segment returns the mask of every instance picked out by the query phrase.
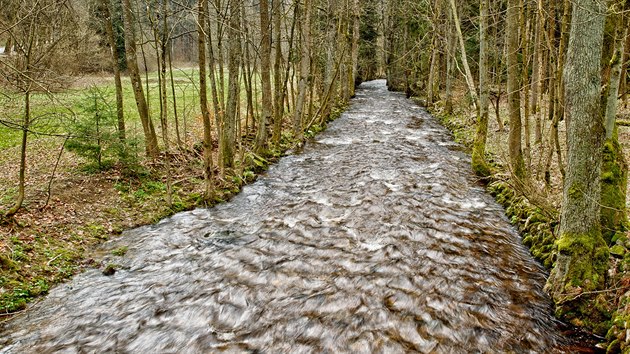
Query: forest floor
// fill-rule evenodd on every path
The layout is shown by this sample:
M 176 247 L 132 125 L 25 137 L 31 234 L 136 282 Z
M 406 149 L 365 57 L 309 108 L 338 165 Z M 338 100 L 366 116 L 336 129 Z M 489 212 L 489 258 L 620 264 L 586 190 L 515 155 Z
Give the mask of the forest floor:
M 105 170 L 94 169 L 93 163 L 71 151 L 62 148 L 65 139 L 53 136 L 31 136 L 27 152 L 26 200 L 22 209 L 11 219 L 0 220 L 0 323 L 25 308 L 27 303 L 48 292 L 51 287 L 88 267 L 105 269 L 107 264 L 101 264 L 102 252 L 110 252 L 119 255 L 125 252 L 124 246 L 114 250 L 98 249 L 107 240 L 115 238 L 124 230 L 156 222 L 164 217 L 200 206 L 207 206 L 229 199 L 244 184 L 253 181 L 258 172 L 280 155 L 282 151 L 273 151 L 267 159 L 246 153 L 240 158 L 243 162 L 228 177 L 218 177 L 215 169 L 213 199 L 207 202 L 202 195 L 204 188 L 200 143 L 203 137 L 199 122 L 192 121 L 185 127 L 182 147 L 160 155 L 156 161 L 144 159 L 142 151 L 137 152 L 138 159 L 132 171 L 118 163 Z M 0 130 L 0 214 L 12 206 L 16 197 L 19 160 L 18 134 L 5 128 Z M 98 77 L 79 79 L 73 88 L 79 90 L 96 85 L 112 86 L 112 80 Z M 181 108 L 181 114 L 196 117 L 192 96 Z M 133 113 L 133 99 L 126 93 L 126 112 Z M 285 137 L 279 150 L 285 150 L 295 142 Z M 169 173 L 172 184 L 171 204 L 168 203 L 167 189 Z M 128 126 L 139 128 L 134 118 L 128 118 Z M 217 161 L 216 145 L 213 160 Z M 314 127 L 312 133 L 316 133 L 320 127 Z

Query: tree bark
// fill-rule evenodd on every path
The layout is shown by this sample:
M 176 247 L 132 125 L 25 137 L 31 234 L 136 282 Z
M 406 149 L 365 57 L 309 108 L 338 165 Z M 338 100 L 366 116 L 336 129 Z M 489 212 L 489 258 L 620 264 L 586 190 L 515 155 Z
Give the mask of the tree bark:
M 520 5 L 519 0 L 508 0 L 506 37 L 507 45 L 507 93 L 508 97 L 509 131 L 509 150 L 511 171 L 516 178 L 520 183 L 524 182 L 526 175 L 526 170 L 522 150 L 522 133 L 520 97 L 520 91 L 521 87 L 519 77 L 521 73 L 519 61 L 519 25 Z
M 270 75 L 271 57 L 271 33 L 269 13 L 269 7 L 268 0 L 260 0 L 260 18 L 261 40 L 261 48 L 260 52 L 261 62 L 261 75 L 262 97 L 262 114 L 260 118 L 256 140 L 256 151 L 260 153 L 265 147 L 267 143 L 267 124 L 271 121 L 272 115 L 272 104 L 271 79 Z
M 431 43 L 431 56 L 429 70 L 429 74 L 427 82 L 427 107 L 432 108 L 436 98 L 436 80 L 438 68 L 437 69 L 438 63 L 438 31 L 437 27 L 439 26 L 438 22 L 440 17 L 435 16 L 433 20 L 433 37 Z M 438 12 L 436 9 L 432 12 Z M 439 7 L 439 3 L 437 6 Z
M 148 107 L 142 84 L 137 61 L 136 47 L 136 42 L 134 30 L 134 20 L 130 0 L 123 0 L 123 8 L 125 32 L 125 43 L 127 59 L 127 64 L 131 80 L 137 107 L 140 118 L 142 124 L 145 137 L 145 146 L 147 155 L 156 158 L 159 152 L 158 144 L 154 126 L 149 114 Z
M 207 0 L 198 0 L 197 8 L 198 14 L 197 22 L 198 42 L 199 87 L 200 101 L 200 107 L 202 115 L 203 129 L 204 133 L 203 148 L 204 173 L 205 185 L 204 196 L 206 200 L 210 200 L 212 193 L 213 163 L 212 158 L 212 142 L 211 119 L 207 99 L 207 86 L 206 77 L 207 73 L 206 66 L 206 34 L 204 30 L 207 14 Z
M 182 142 L 179 126 L 179 117 L 177 107 L 177 98 L 175 88 L 175 84 L 173 72 L 172 57 L 172 40 L 168 49 L 168 61 L 170 81 L 172 98 L 173 108 L 173 112 L 175 123 L 175 128 L 177 143 L 178 147 L 181 147 L 183 143 Z
M 242 45 L 244 52 L 244 59 L 242 63 L 242 67 L 245 85 L 247 105 L 245 121 L 245 135 L 249 136 L 251 128 L 255 125 L 254 120 L 254 108 L 253 87 L 252 83 L 253 77 L 253 68 L 254 64 L 252 62 L 250 52 L 250 41 L 251 41 L 249 25 L 247 19 L 247 12 L 245 3 L 241 1 L 241 15 L 244 39 L 243 37 Z M 251 119 L 251 125 L 249 124 Z
M 604 21 L 606 10 L 599 0 L 574 0 L 573 15 L 572 19 L 565 72 L 565 106 L 568 123 L 568 161 L 561 213 L 560 235 L 556 242 L 557 250 L 557 259 L 546 286 L 559 308 L 559 313 L 597 316 L 597 310 L 590 306 L 578 306 L 590 296 L 577 297 L 582 293 L 600 289 L 604 284 L 606 271 L 608 267 L 608 248 L 601 235 L 600 218 L 600 201 L 601 183 L 600 176 L 602 161 L 602 142 L 605 133 L 600 105 L 600 63 L 602 52 Z
M 240 104 L 240 83 L 239 79 L 240 71 L 241 50 L 240 37 L 240 0 L 229 0 L 229 27 L 227 31 L 228 37 L 228 87 L 226 107 L 226 111 L 223 124 L 220 128 L 220 134 L 222 138 L 220 142 L 221 169 L 225 171 L 234 168 L 234 157 L 235 135 L 238 117 L 238 111 Z
M 161 30 L 159 38 L 159 49 L 160 69 L 161 73 L 160 78 L 160 97 L 161 103 L 160 107 L 161 113 L 161 122 L 164 146 L 167 153 L 170 149 L 168 129 L 168 103 L 166 78 L 167 62 L 168 31 L 169 31 L 167 19 L 168 16 L 167 11 L 167 0 L 161 0 L 161 15 L 162 17 Z
M 605 123 L 606 139 L 612 139 L 614 134 L 618 103 L 619 84 L 620 82 L 622 71 L 622 58 L 624 54 L 625 38 L 628 34 L 628 27 L 622 30 L 622 26 L 617 26 L 617 32 L 615 38 L 615 46 L 614 53 L 610 61 L 611 71 L 610 79 L 608 85 L 608 96 L 606 102 L 604 119 Z
M 272 140 L 274 145 L 278 145 L 280 141 L 283 116 L 284 114 L 284 108 L 282 100 L 282 72 L 281 68 L 282 60 L 281 24 L 282 14 L 282 0 L 272 0 L 273 6 L 272 16 L 273 18 L 273 27 L 272 31 L 274 36 L 274 45 L 275 53 L 273 73 L 274 87 L 273 129 Z
M 359 51 L 360 29 L 360 13 L 361 9 L 360 7 L 359 0 L 353 0 L 352 7 L 352 38 L 351 53 L 352 79 L 349 83 L 350 94 L 350 98 L 355 97 L 355 88 L 358 83 L 358 69 Z
M 455 25 L 456 31 L 460 46 L 460 51 L 462 62 L 465 72 L 465 77 L 469 92 L 472 97 L 473 102 L 476 110 L 478 111 L 479 101 L 474 82 L 468 62 L 465 45 L 460 23 L 459 17 L 457 12 L 457 8 L 455 0 L 449 0 L 450 5 L 451 9 L 451 15 L 453 19 Z
M 301 48 L 300 63 L 300 79 L 298 87 L 298 94 L 297 101 L 295 106 L 293 124 L 293 131 L 296 138 L 301 139 L 303 135 L 303 121 L 305 101 L 310 79 L 310 57 L 311 53 L 310 34 L 310 18 L 311 0 L 305 0 L 303 9 L 301 13 L 302 18 L 299 22 L 299 28 L 302 39 L 300 43 Z
M 610 60 L 603 58 L 609 63 L 603 63 L 611 68 L 607 84 L 608 91 L 604 107 L 603 106 L 606 137 L 603 152 L 601 207 L 601 220 L 602 232 L 604 240 L 611 245 L 616 233 L 625 231 L 627 223 L 626 200 L 628 169 L 623 150 L 618 140 L 618 136 L 615 122 L 617 117 L 619 87 L 622 71 L 622 61 L 625 51 L 625 39 L 628 34 L 628 24 L 616 10 L 612 16 L 612 51 Z
M 529 6 L 521 0 L 521 7 L 522 9 L 520 25 L 521 31 L 521 45 L 523 62 L 521 66 L 521 79 L 524 84 L 521 86 L 523 90 L 523 118 L 524 134 L 523 138 L 525 145 L 523 152 L 527 172 L 531 169 L 531 136 L 530 113 L 530 100 L 528 100 L 530 87 L 529 67 L 530 53 L 531 22 L 529 12 Z
M 119 58 L 120 58 L 113 28 L 113 24 L 109 0 L 101 0 L 101 6 L 103 10 L 105 18 L 104 19 L 108 42 L 110 46 L 110 50 L 112 65 L 112 69 L 114 73 L 114 77 L 116 94 L 117 120 L 117 127 L 120 141 L 124 144 L 126 138 L 126 134 L 123 101 L 123 90 L 119 65 Z
M 14 215 L 19 211 L 23 204 L 25 197 L 25 187 L 26 165 L 27 146 L 29 129 L 30 129 L 31 119 L 30 99 L 31 93 L 29 88 L 24 95 L 25 105 L 24 112 L 24 116 L 22 124 L 22 136 L 20 150 L 20 163 L 18 181 L 18 195 L 15 203 L 12 208 L 8 210 L 5 216 L 9 217 Z M 27 59 L 26 70 L 29 70 L 28 57 Z
M 453 68 L 455 66 L 456 54 L 455 56 L 456 48 L 456 40 L 452 30 L 452 19 L 448 20 L 447 39 L 447 46 L 446 65 L 445 100 L 445 114 L 452 114 L 453 112 L 452 94 Z
M 484 177 L 490 175 L 490 171 L 485 160 L 485 152 L 488 126 L 489 106 L 488 64 L 487 41 L 488 18 L 489 0 L 480 0 L 480 30 L 479 69 L 479 112 L 477 129 L 473 145 L 472 160 L 472 166 L 473 170 L 476 174 Z
M 544 30 L 544 21 L 542 5 L 542 1 L 538 1 L 538 6 L 536 12 L 536 26 L 535 24 L 533 63 L 531 88 L 530 97 L 530 105 L 531 113 L 535 120 L 534 137 L 535 144 L 541 145 L 542 141 L 542 121 L 541 116 L 539 113 L 540 107 L 539 100 L 540 84 L 542 80 L 543 53 L 544 47 L 542 44 L 542 34 Z

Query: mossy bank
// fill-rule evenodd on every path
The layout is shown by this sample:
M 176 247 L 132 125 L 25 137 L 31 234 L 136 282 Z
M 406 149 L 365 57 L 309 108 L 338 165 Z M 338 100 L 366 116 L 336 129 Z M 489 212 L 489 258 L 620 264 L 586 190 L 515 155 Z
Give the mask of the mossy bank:
M 570 299 L 565 299 L 568 303 L 558 304 L 556 315 L 561 319 L 573 325 L 590 331 L 605 339 L 597 346 L 611 353 L 630 353 L 630 304 L 630 277 L 627 272 L 630 267 L 630 243 L 625 223 L 625 215 L 619 215 L 617 206 L 626 202 L 624 196 L 614 182 L 627 172 L 625 162 L 619 163 L 622 152 L 618 144 L 607 142 L 604 150 L 603 195 L 610 195 L 610 207 L 602 209 L 602 219 L 615 226 L 615 230 L 606 230 L 602 232 L 607 244 L 604 246 L 607 259 L 599 263 L 608 265 L 605 282 L 604 290 L 576 292 L 575 296 L 588 301 L 579 301 L 580 305 L 572 307 Z M 507 146 L 507 139 L 501 139 L 498 135 L 502 132 L 490 131 L 488 141 L 495 146 L 486 155 L 492 174 L 479 180 L 504 208 L 507 216 L 522 236 L 522 243 L 528 247 L 533 257 L 539 261 L 547 270 L 551 269 L 558 255 L 559 219 L 559 208 L 523 191 L 523 188 L 515 188 L 515 183 L 511 181 L 508 169 L 501 161 L 500 151 Z M 445 127 L 451 131 L 456 141 L 464 146 L 470 154 L 472 151 L 476 125 L 473 118 L 467 117 L 465 113 L 446 114 L 438 108 L 429 111 L 435 115 Z M 557 201 L 561 192 L 560 188 L 555 191 Z

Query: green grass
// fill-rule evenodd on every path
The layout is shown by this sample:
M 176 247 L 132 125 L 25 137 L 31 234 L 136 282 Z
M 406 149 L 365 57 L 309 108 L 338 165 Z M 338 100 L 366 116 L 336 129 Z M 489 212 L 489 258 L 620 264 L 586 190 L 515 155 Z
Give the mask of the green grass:
M 84 107 L 89 103 L 89 88 L 72 88 L 63 92 L 50 94 L 34 93 L 31 98 L 32 120 L 33 120 L 32 131 L 43 134 L 65 134 L 70 131 L 73 120 L 88 120 L 93 119 L 93 115 L 86 112 Z M 198 115 L 199 108 L 198 81 L 198 71 L 194 69 L 173 70 L 178 113 L 180 121 L 180 129 L 183 129 L 183 120 L 186 115 L 188 128 L 192 125 L 191 118 Z M 133 92 L 129 78 L 123 78 L 123 97 L 125 118 L 128 136 L 142 139 L 142 128 L 137 110 Z M 2 92 L 7 96 L 0 100 L 2 109 L 0 117 L 2 121 L 21 123 L 23 115 L 23 97 L 16 93 Z M 148 83 L 148 102 L 151 116 L 157 131 L 160 135 L 159 117 L 160 103 L 157 79 L 157 73 L 150 73 Z M 19 145 L 21 140 L 21 131 L 0 124 L 0 150 Z M 112 80 L 102 80 L 106 82 L 96 85 L 103 93 L 105 100 L 111 105 L 111 110 L 115 112 L 115 86 Z M 172 110 L 172 94 L 169 76 L 167 90 L 170 129 L 174 132 L 174 118 Z M 147 81 L 143 75 L 143 86 L 146 95 Z
M 89 88 L 72 88 L 62 92 L 50 94 L 38 93 L 33 94 L 31 100 L 33 123 L 31 130 L 37 133 L 63 135 L 72 131 L 72 120 L 93 120 L 93 114 L 85 112 L 85 106 L 89 100 Z M 173 77 L 179 122 L 180 132 L 183 140 L 185 132 L 190 138 L 191 132 L 191 127 L 200 125 L 195 118 L 200 116 L 198 87 L 199 81 L 198 70 L 193 68 L 173 70 Z M 143 130 L 137 110 L 135 99 L 129 77 L 123 77 L 123 103 L 127 133 L 128 137 L 135 139 L 139 142 L 138 147 L 138 154 L 142 153 Z M 149 109 L 157 134 L 161 137 L 160 117 L 159 119 L 160 105 L 158 78 L 158 72 L 150 72 L 147 79 L 142 75 L 143 88 L 148 99 Z M 0 91 L 0 120 L 21 123 L 23 115 L 23 97 L 18 94 Z M 21 140 L 20 130 L 12 129 L 0 124 L 0 150 L 20 145 Z M 111 78 L 107 77 L 96 85 L 103 93 L 113 112 L 116 108 L 115 93 L 115 85 Z M 168 120 L 170 140 L 175 141 L 175 136 L 172 91 L 170 84 L 170 76 L 167 72 Z M 246 112 L 246 98 L 244 80 L 241 80 L 241 114 L 244 120 Z M 226 92 L 227 90 L 227 74 L 224 75 Z M 38 136 L 30 137 L 31 141 Z M 209 85 L 208 89 L 209 95 L 211 90 Z
M 19 144 L 21 137 L 21 132 L 18 130 L 11 129 L 4 126 L 0 125 L 0 150 L 3 150 Z
M 81 258 L 84 248 L 78 242 L 71 250 L 67 246 L 67 241 L 62 240 L 43 234 L 36 233 L 27 239 L 19 239 L 13 236 L 7 241 L 11 252 L 4 256 L 0 256 L 0 264 L 4 270 L 0 275 L 0 287 L 10 289 L 8 292 L 0 293 L 0 308 L 2 312 L 10 312 L 23 309 L 28 301 L 32 298 L 46 293 L 51 285 L 59 282 L 76 273 L 79 268 L 77 260 Z M 32 274 L 38 274 L 37 277 L 25 279 L 25 273 Z

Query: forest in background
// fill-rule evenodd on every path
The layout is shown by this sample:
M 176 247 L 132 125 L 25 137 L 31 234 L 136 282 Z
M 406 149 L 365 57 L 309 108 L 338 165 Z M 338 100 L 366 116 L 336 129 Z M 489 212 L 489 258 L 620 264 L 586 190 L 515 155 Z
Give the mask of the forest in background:
M 7 313 L 21 310 L 29 300 L 86 266 L 95 266 L 89 251 L 100 242 L 130 227 L 151 222 L 175 212 L 226 200 L 288 149 L 296 149 L 342 111 L 360 82 L 386 76 L 390 89 L 406 92 L 438 117 L 471 152 L 473 170 L 507 211 L 533 255 L 552 272 L 547 289 L 555 300 L 557 317 L 606 336 L 609 351 L 629 350 L 630 338 L 624 337 L 630 317 L 630 259 L 627 223 L 628 82 L 630 47 L 627 1 L 565 0 L 343 0 L 220 0 L 202 1 L 132 0 L 0 0 L 0 45 L 5 45 L 0 58 L 1 142 L 0 207 L 3 213 L 0 265 L 1 306 Z

